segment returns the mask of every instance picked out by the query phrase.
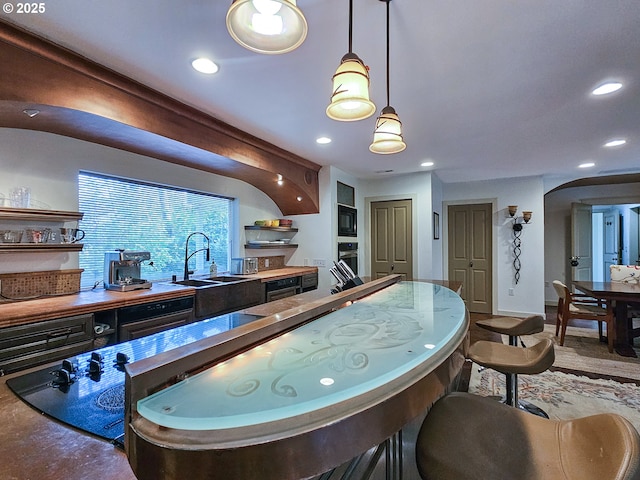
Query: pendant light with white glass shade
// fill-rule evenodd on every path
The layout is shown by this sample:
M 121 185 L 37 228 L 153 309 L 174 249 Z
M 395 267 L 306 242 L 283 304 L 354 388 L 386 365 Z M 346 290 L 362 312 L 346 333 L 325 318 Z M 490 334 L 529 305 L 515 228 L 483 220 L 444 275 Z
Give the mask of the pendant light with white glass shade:
M 308 29 L 306 20 L 300 9 L 297 7 L 296 0 L 234 0 L 227 13 L 226 20 L 227 29 L 235 41 L 244 47 L 255 52 L 266 54 L 278 54 L 290 52 L 302 44 L 306 37 Z
M 374 113 L 376 108 L 369 98 L 369 91 L 370 81 L 368 68 L 356 54 L 352 52 L 352 28 L 353 0 L 349 0 L 349 52 L 342 57 L 341 62 L 333 77 L 333 91 L 330 104 L 326 110 L 327 115 L 334 120 L 343 121 L 352 121 L 361 120 L 369 117 Z
M 391 0 L 380 0 L 386 2 L 387 12 L 386 18 L 387 40 L 386 60 L 387 62 L 387 105 L 382 110 L 380 115 L 377 119 L 375 128 L 373 141 L 369 148 L 371 152 L 379 154 L 391 154 L 398 153 L 406 149 L 406 145 L 403 140 L 402 131 L 402 125 L 398 116 L 394 108 L 390 106 L 389 97 L 390 85 L 389 76 L 389 36 L 389 8 Z

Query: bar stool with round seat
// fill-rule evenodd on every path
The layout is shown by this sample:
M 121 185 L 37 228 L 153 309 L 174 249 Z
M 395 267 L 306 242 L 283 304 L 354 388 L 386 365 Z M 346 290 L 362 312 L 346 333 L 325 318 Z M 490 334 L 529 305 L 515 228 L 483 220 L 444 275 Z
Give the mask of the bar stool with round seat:
M 416 461 L 420 475 L 425 480 L 455 480 L 502 479 L 537 480 L 541 479 L 610 480 L 640 480 L 640 436 L 631 423 L 617 414 L 599 414 L 571 420 L 551 420 L 528 414 L 485 397 L 458 392 L 447 395 L 434 404 L 424 420 L 416 441 Z
M 536 334 L 544 331 L 544 318 L 540 315 L 532 315 L 525 318 L 513 317 L 496 317 L 488 319 L 476 321 L 475 325 L 487 330 L 503 335 L 507 335 L 509 340 L 509 345 L 518 346 L 518 338 L 523 336 Z M 506 376 L 506 394 L 501 401 L 510 405 L 514 405 L 513 396 L 514 389 L 513 381 L 518 378 L 507 374 Z M 538 408 L 528 402 L 517 400 L 519 408 L 532 410 L 536 412 Z M 525 348 L 525 344 L 520 340 L 521 345 Z
M 475 325 L 487 330 L 504 335 L 509 336 L 509 345 L 517 346 L 517 341 L 518 337 L 539 333 L 544 330 L 544 318 L 540 315 L 532 315 L 525 318 L 509 317 L 498 317 L 476 321 Z
M 519 401 L 517 374 L 540 374 L 552 366 L 555 360 L 554 346 L 551 339 L 545 339 L 530 347 L 523 348 L 511 345 L 506 345 L 501 343 L 481 340 L 476 342 L 470 346 L 467 357 L 476 363 L 485 367 L 493 369 L 507 376 L 507 404 L 527 411 L 536 415 L 548 418 L 547 414 L 540 408 L 528 402 Z

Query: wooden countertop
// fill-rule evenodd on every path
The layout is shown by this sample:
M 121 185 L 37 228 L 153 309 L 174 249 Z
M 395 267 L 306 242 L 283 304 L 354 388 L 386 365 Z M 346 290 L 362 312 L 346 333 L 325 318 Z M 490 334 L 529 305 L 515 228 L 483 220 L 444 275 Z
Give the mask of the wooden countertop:
M 99 288 L 74 294 L 52 297 L 48 297 L 25 301 L 0 304 L 0 328 L 25 324 L 57 318 L 88 313 L 156 301 L 160 301 L 187 296 L 196 294 L 194 288 L 163 282 L 153 283 L 152 288 L 125 292 L 111 291 Z M 269 270 L 246 276 L 248 278 L 257 278 L 264 282 L 317 272 L 317 267 L 286 267 L 281 269 Z
M 317 273 L 318 269 L 317 267 L 301 267 L 294 266 L 290 267 L 286 267 L 272 270 L 268 270 L 254 274 L 246 275 L 242 275 L 250 278 L 259 278 L 263 283 L 284 278 L 308 274 Z
M 149 289 L 144 289 L 125 292 L 111 291 L 99 288 L 74 294 L 36 299 L 18 302 L 0 304 L 0 328 L 4 327 L 31 323 L 44 320 L 88 313 L 144 303 L 171 299 L 194 295 L 196 289 L 179 285 L 156 283 Z

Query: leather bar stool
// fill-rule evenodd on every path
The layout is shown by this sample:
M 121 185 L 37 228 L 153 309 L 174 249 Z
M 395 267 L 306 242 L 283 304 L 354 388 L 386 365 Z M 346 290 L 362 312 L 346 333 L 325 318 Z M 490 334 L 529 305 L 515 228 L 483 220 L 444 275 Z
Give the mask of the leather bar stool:
M 478 321 L 474 324 L 486 330 L 503 335 L 507 335 L 509 340 L 509 345 L 518 346 L 518 338 L 527 335 L 532 335 L 544 331 L 544 318 L 540 315 L 532 315 L 525 318 L 511 317 L 497 317 Z M 501 401 L 510 405 L 515 405 L 513 398 L 514 386 L 517 387 L 513 382 L 518 378 L 508 374 L 506 376 L 506 394 Z M 517 400 L 519 408 L 527 409 L 531 413 L 539 414 L 543 411 L 531 403 L 520 400 Z M 521 345 L 525 347 L 524 343 L 520 340 Z
M 536 374 L 544 372 L 553 365 L 555 358 L 553 342 L 548 338 L 530 347 L 523 348 L 490 341 L 478 341 L 470 346 L 467 357 L 476 363 L 485 367 L 493 369 L 507 375 L 507 404 L 527 411 L 536 415 L 548 418 L 547 414 L 540 408 L 528 402 L 519 401 L 517 374 Z
M 517 346 L 517 341 L 518 337 L 542 332 L 544 329 L 544 318 L 540 315 L 532 315 L 525 318 L 509 317 L 497 317 L 478 321 L 474 324 L 489 331 L 509 336 L 509 345 Z
M 475 480 L 479 479 L 506 480 L 572 479 L 579 480 L 640 480 L 640 436 L 631 423 L 617 414 L 601 414 L 570 420 L 553 420 L 541 418 L 507 406 L 488 398 L 466 393 L 452 393 L 437 401 L 425 418 L 416 441 L 416 461 L 421 477 L 425 480 Z

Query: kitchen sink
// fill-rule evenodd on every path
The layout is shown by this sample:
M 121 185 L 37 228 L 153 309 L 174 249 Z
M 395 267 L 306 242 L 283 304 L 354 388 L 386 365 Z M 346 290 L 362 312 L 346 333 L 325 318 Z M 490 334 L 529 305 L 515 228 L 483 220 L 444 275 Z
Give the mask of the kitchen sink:
M 239 276 L 218 276 L 214 277 L 208 277 L 206 280 L 208 281 L 224 283 L 230 282 L 234 282 L 251 280 L 250 278 Z
M 188 279 L 189 280 L 185 280 L 175 281 L 171 283 L 187 286 L 198 287 L 212 287 L 218 284 L 208 280 L 204 280 Z
M 171 283 L 186 286 L 195 287 L 194 306 L 194 318 L 198 320 L 235 311 L 262 303 L 264 299 L 264 287 L 259 279 L 249 278 L 243 276 L 223 275 L 201 279 L 177 280 Z

